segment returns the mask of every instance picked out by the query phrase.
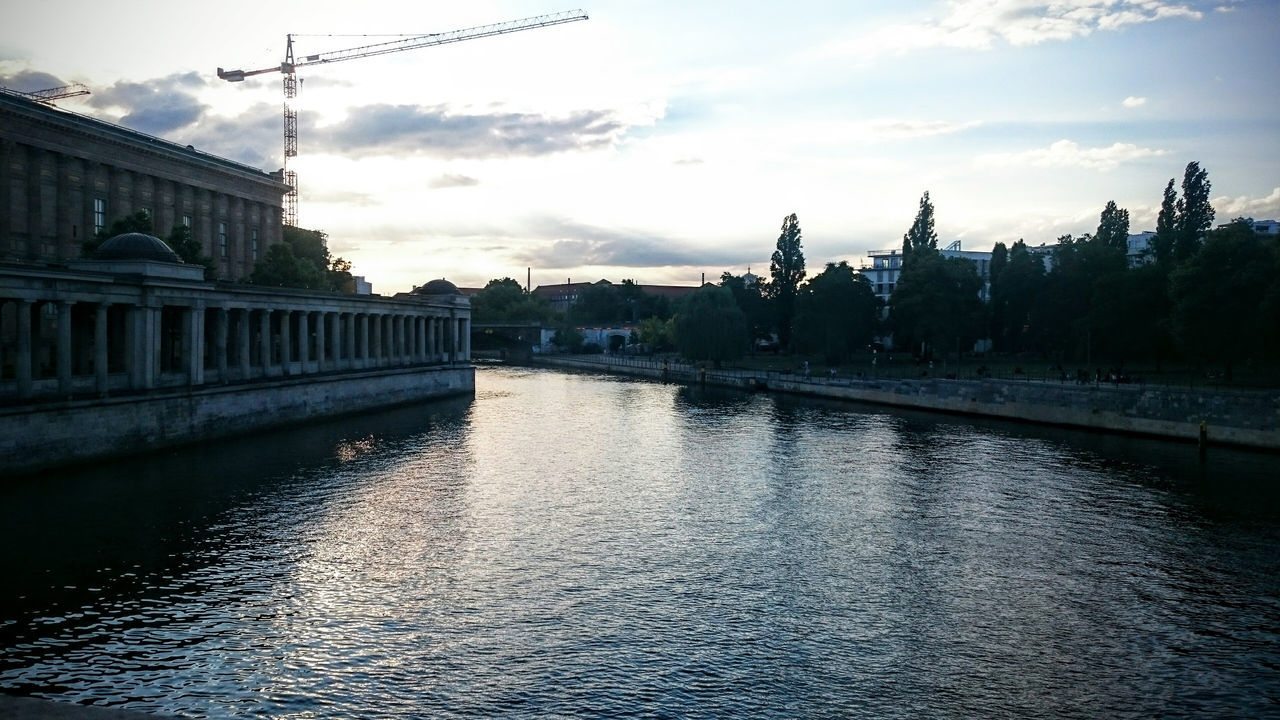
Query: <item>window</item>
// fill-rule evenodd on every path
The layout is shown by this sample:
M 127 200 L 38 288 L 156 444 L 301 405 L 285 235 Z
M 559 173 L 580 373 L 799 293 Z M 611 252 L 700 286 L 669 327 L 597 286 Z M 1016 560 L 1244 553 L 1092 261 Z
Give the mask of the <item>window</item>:
M 192 217 L 188 215 L 184 215 L 182 218 L 182 226 L 189 229 L 192 227 Z
M 259 244 L 259 235 L 257 229 L 251 229 L 250 242 L 251 260 L 256 262 L 258 258 Z
M 106 200 L 103 198 L 94 198 L 93 203 L 93 221 L 95 233 L 101 231 L 105 228 L 106 216 Z
M 219 222 L 218 227 L 218 239 L 220 251 L 220 257 L 224 259 L 228 258 L 228 247 L 227 224 L 224 222 Z

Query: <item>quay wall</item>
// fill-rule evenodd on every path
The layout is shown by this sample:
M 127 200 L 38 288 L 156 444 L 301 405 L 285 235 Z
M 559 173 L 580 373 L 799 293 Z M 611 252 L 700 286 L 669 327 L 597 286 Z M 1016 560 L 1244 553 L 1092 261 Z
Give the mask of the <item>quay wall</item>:
M 309 420 L 474 393 L 474 367 L 469 365 L 399 368 L 285 378 L 243 385 L 213 386 L 151 392 L 141 396 L 120 396 L 0 408 L 0 469 L 5 474 L 32 471 L 226 437 Z
M 1191 390 L 1158 386 L 1090 384 L 999 380 L 825 378 L 742 370 L 711 370 L 685 364 L 610 359 L 597 356 L 535 356 L 533 364 L 589 371 L 611 373 L 748 390 L 762 390 L 934 411 L 981 416 L 1111 432 L 1145 435 L 1185 441 L 1199 441 L 1202 422 L 1207 425 L 1207 442 L 1280 452 L 1280 391 Z

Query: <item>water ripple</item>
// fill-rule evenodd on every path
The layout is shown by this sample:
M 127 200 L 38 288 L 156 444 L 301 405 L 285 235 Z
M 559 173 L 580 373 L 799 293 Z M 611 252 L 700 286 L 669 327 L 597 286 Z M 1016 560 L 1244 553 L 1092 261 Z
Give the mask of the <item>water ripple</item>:
M 6 692 L 201 717 L 682 717 L 1127 717 L 1262 716 L 1280 703 L 1280 584 L 1274 460 L 1219 452 L 1204 466 L 1186 448 L 1008 425 L 541 371 L 482 370 L 475 401 L 439 403 L 77 472 L 1 490 L 0 540 L 7 548 L 0 608 L 0 685 Z

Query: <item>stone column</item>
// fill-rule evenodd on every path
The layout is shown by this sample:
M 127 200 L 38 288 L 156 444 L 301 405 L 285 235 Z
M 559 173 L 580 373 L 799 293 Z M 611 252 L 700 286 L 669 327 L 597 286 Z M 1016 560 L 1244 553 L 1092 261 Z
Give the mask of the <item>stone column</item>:
M 21 299 L 16 302 L 18 329 L 16 366 L 15 370 L 19 397 L 24 399 L 31 397 L 33 390 L 33 378 L 32 355 L 33 351 L 32 324 L 32 316 L 34 305 L 32 301 Z
M 343 335 L 342 346 L 334 349 L 343 351 L 334 353 L 343 360 L 338 364 L 340 368 L 347 369 L 354 368 L 356 364 L 355 324 L 356 320 L 354 313 L 338 313 L 338 319 Z
M 317 313 L 316 334 L 316 356 L 317 372 L 323 372 L 327 366 L 326 349 L 326 335 L 329 331 L 331 326 L 328 320 L 329 314 L 324 311 Z
M 436 362 L 436 345 L 437 341 L 436 320 L 434 316 L 429 316 L 426 318 L 427 328 L 427 362 Z
M 280 332 L 281 362 L 283 373 L 286 376 L 291 374 L 292 350 L 291 345 L 292 341 L 291 334 L 291 321 L 292 311 L 282 309 L 281 313 Z
M 239 340 L 238 349 L 238 361 L 242 382 L 247 382 L 251 375 L 251 311 L 246 308 L 238 311 L 240 320 L 237 328 Z
M 71 326 L 72 322 L 71 313 L 73 302 L 65 301 L 59 301 L 57 307 L 56 368 L 59 394 L 64 396 L 70 394 L 72 389 L 72 356 L 71 349 L 72 339 Z
M 150 389 L 155 387 L 160 365 L 160 340 L 161 308 L 141 305 L 131 309 L 132 324 L 129 329 L 131 352 L 129 372 L 131 380 L 131 386 L 135 389 Z
M 262 373 L 264 377 L 269 376 L 269 368 L 271 364 L 273 339 L 271 333 L 271 310 L 259 310 L 260 335 L 259 340 L 259 349 L 260 363 L 262 367 Z
M 404 365 L 406 362 L 406 327 L 404 314 L 397 314 L 392 317 L 394 340 L 394 353 L 396 365 Z
M 214 343 L 215 365 L 218 376 L 218 381 L 222 384 L 227 384 L 229 380 L 228 375 L 228 354 L 229 310 L 224 307 L 218 307 L 215 312 Z
M 305 311 L 298 312 L 298 336 L 300 371 L 303 375 L 307 373 L 307 365 L 309 361 L 309 326 L 308 317 L 309 313 Z
M 42 179 L 45 150 L 27 145 L 26 149 L 27 211 L 27 243 L 23 259 L 35 260 L 41 257 L 43 236 Z M 4 168 L 6 181 L 8 181 L 9 168 Z M 9 213 L 10 208 L 5 208 L 5 216 Z
M 187 384 L 193 386 L 202 385 L 204 381 L 204 312 L 203 307 L 197 305 L 183 310 L 182 349 L 186 364 Z
M 104 397 L 108 394 L 109 362 L 109 303 L 99 303 L 96 308 L 94 338 L 94 354 L 95 388 L 99 395 Z
M 359 320 L 360 350 L 360 367 L 369 367 L 370 363 L 369 351 L 370 347 L 370 316 L 366 313 L 362 313 L 357 316 Z
M 0 168 L 5 169 L 5 177 L 8 177 L 8 170 L 12 164 L 15 143 L 7 138 L 0 138 Z M 6 253 L 11 251 L 11 222 L 0 222 L 0 253 Z M 0 182 L 0 208 L 5 208 L 7 213 L 12 206 L 11 193 L 11 181 Z
M 381 360 L 382 342 L 382 315 L 370 315 L 369 319 L 372 325 L 371 332 L 371 344 L 374 356 L 370 359 L 373 366 L 379 365 Z
M 456 311 L 451 309 L 449 319 L 449 335 L 448 362 L 452 363 L 458 361 L 459 347 L 459 331 Z
M 462 350 L 460 359 L 464 362 L 470 362 L 471 345 L 470 318 L 459 318 L 459 329 L 461 337 Z

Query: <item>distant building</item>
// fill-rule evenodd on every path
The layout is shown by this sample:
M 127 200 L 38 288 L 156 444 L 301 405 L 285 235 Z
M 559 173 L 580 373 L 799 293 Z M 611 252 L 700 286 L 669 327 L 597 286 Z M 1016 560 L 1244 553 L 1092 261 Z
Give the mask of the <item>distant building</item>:
M 1273 220 L 1255 220 L 1252 218 L 1241 218 L 1253 227 L 1254 231 L 1259 235 L 1270 236 L 1275 236 L 1280 235 L 1280 222 Z M 1228 227 L 1231 223 L 1219 224 L 1217 229 L 1222 229 Z
M 589 282 L 541 285 L 533 290 L 532 294 L 545 298 L 555 312 L 565 312 L 576 303 L 585 289 L 595 285 L 613 285 L 606 278 L 593 283 Z M 695 286 L 653 285 L 636 285 L 640 290 L 647 294 L 665 298 L 670 301 L 675 301 L 699 289 Z
M 899 249 L 878 251 L 868 251 L 867 255 L 871 260 L 871 265 L 858 270 L 871 281 L 876 296 L 887 303 L 895 288 L 901 272 L 902 255 Z M 955 241 L 945 249 L 938 251 L 945 257 L 953 257 L 968 260 L 973 263 L 977 272 L 984 284 L 979 294 L 984 301 L 989 300 L 990 290 L 990 273 L 991 251 L 965 251 L 961 249 L 960 241 Z
M 546 299 L 555 312 L 566 312 L 579 298 L 583 290 L 589 286 L 601 283 L 609 283 L 603 279 L 595 283 L 584 282 L 576 283 L 568 282 L 564 284 L 541 285 L 533 290 L 532 294 Z
M 1157 234 L 1153 231 L 1142 231 L 1144 232 L 1129 235 L 1127 241 L 1126 255 L 1128 267 L 1135 268 L 1155 261 L 1155 250 L 1151 243 Z

